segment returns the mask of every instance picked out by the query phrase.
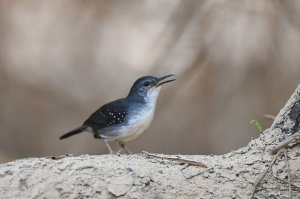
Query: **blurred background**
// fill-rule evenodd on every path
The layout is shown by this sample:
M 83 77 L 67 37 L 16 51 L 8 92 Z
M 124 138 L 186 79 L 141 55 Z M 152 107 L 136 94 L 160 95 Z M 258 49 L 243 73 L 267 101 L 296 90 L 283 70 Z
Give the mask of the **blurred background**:
M 20 1 L 0 0 L 0 9 L 0 163 L 23 157 L 71 154 L 102 154 L 108 152 L 103 142 L 86 133 L 61 141 L 59 136 L 78 126 L 94 111 L 100 106 L 109 101 L 126 96 L 132 84 L 138 77 L 146 75 L 160 76 L 172 73 L 177 75 L 177 80 L 162 89 L 153 125 L 138 139 L 129 143 L 128 147 L 135 152 L 147 151 L 160 153 L 201 154 L 222 154 L 247 144 L 252 137 L 258 137 L 259 133 L 255 127 L 248 123 L 255 118 L 266 128 L 273 122 L 263 117 L 264 114 L 276 115 L 299 83 L 300 78 L 300 0 L 251 0 L 205 0 L 201 1 L 195 0 L 125 0 L 121 1 L 87 0 L 34 0 Z

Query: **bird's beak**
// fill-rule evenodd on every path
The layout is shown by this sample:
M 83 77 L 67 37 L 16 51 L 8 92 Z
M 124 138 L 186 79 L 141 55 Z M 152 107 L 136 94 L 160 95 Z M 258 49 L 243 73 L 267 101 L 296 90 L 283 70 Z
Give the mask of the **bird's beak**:
M 169 77 L 176 76 L 172 74 L 169 75 L 168 75 L 158 78 L 158 84 L 157 82 L 156 87 L 160 86 L 166 83 L 171 82 L 177 79 L 172 79 L 164 81 L 161 81 Z

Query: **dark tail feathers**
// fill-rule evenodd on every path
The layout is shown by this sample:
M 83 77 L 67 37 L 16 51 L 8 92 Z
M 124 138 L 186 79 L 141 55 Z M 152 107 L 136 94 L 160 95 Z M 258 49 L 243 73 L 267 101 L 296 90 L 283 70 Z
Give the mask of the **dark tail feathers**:
M 72 131 L 69 132 L 65 134 L 60 137 L 60 141 L 62 139 L 64 139 L 74 135 L 78 134 L 86 130 L 87 128 L 87 126 L 81 126 L 77 128 L 72 130 Z

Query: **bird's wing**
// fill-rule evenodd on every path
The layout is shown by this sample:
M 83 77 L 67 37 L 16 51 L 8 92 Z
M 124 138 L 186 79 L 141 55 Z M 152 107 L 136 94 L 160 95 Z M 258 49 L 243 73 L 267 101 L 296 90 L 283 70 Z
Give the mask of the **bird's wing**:
M 127 114 L 128 108 L 124 102 L 124 99 L 120 99 L 109 103 L 104 105 L 101 107 L 90 116 L 84 123 L 84 125 L 92 127 L 92 128 L 97 130 L 115 125 L 120 124 L 126 121 Z

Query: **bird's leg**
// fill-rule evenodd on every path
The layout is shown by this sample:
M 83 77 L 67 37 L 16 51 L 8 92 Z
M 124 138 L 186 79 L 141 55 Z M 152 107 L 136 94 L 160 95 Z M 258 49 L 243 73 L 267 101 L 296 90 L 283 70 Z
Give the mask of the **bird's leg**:
M 110 154 L 113 154 L 113 151 L 109 144 L 108 145 L 107 139 L 104 139 L 104 142 L 105 144 L 109 150 Z
M 119 142 L 119 146 L 121 147 L 119 151 L 119 152 L 122 151 L 123 151 L 127 154 L 131 154 L 132 153 L 126 146 L 125 148 L 125 143 L 120 141 Z

